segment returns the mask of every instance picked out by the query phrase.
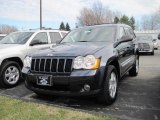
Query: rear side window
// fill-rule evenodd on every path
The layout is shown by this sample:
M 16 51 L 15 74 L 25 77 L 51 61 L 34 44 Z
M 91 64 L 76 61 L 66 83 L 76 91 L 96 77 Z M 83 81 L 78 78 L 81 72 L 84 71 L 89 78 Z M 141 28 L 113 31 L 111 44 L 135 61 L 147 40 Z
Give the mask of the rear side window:
M 50 35 L 51 41 L 52 43 L 56 43 L 56 41 L 60 41 L 62 39 L 59 32 L 51 32 L 49 33 Z

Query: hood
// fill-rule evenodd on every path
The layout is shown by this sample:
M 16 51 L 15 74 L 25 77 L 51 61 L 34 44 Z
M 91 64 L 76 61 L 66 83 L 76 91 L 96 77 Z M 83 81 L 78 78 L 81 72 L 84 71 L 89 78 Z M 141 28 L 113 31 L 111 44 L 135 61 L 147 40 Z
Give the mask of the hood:
M 150 43 L 148 44 L 154 43 L 152 41 L 148 40 L 139 40 L 138 43 Z
M 42 50 L 32 55 L 35 56 L 85 56 L 89 54 L 93 54 L 107 46 L 108 43 L 104 42 L 84 42 L 86 43 L 82 42 L 79 42 L 75 43 L 63 43 L 52 47 L 52 48 L 44 50 Z
M 20 50 L 18 49 L 24 46 L 20 44 L 0 44 L 0 53 L 11 52 L 15 52 L 13 51 Z

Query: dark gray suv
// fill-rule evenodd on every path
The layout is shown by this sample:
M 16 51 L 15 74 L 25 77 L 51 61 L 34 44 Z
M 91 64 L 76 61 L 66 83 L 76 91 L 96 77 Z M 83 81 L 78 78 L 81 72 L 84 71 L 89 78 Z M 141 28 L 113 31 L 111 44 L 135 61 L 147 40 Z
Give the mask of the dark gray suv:
M 88 26 L 76 29 L 72 31 L 57 45 L 50 49 L 42 50 L 34 54 L 27 56 L 24 61 L 24 66 L 23 70 L 22 70 L 24 74 L 26 87 L 34 92 L 39 95 L 50 95 L 73 96 L 87 96 L 94 95 L 101 102 L 107 104 L 111 104 L 115 101 L 117 94 L 117 90 L 118 82 L 128 71 L 131 76 L 135 76 L 138 74 L 139 66 L 139 60 L 138 49 L 137 45 L 135 41 L 136 37 L 133 31 L 130 26 L 125 25 L 121 24 L 107 24 L 103 25 Z

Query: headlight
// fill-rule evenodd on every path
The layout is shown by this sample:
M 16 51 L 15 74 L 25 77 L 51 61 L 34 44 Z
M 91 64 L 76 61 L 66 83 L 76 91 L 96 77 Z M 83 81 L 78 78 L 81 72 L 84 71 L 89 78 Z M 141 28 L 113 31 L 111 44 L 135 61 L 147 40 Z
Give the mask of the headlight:
M 31 67 L 31 63 L 32 57 L 28 56 L 26 56 L 26 58 L 24 60 L 24 67 L 29 68 Z
M 74 67 L 73 65 L 74 69 L 98 69 L 100 64 L 100 59 L 96 58 L 92 55 L 88 55 L 85 57 L 79 56 L 75 58 L 74 63 Z

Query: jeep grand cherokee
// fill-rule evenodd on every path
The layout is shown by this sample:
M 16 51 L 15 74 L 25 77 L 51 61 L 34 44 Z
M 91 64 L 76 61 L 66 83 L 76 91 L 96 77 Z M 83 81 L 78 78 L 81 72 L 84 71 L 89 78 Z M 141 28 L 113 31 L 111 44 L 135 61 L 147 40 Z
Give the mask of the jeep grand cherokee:
M 138 48 L 134 41 L 136 37 L 133 31 L 129 26 L 121 24 L 106 24 L 104 25 L 89 26 L 76 29 L 72 31 L 56 46 L 52 48 L 40 51 L 36 53 L 30 55 L 25 57 L 24 64 L 23 72 L 24 74 L 26 87 L 34 92 L 39 95 L 50 95 L 73 96 L 86 96 L 95 95 L 100 102 L 107 104 L 111 104 L 116 100 L 117 92 L 118 80 L 120 80 L 125 73 L 129 72 L 130 75 L 135 76 L 138 74 L 139 64 Z

